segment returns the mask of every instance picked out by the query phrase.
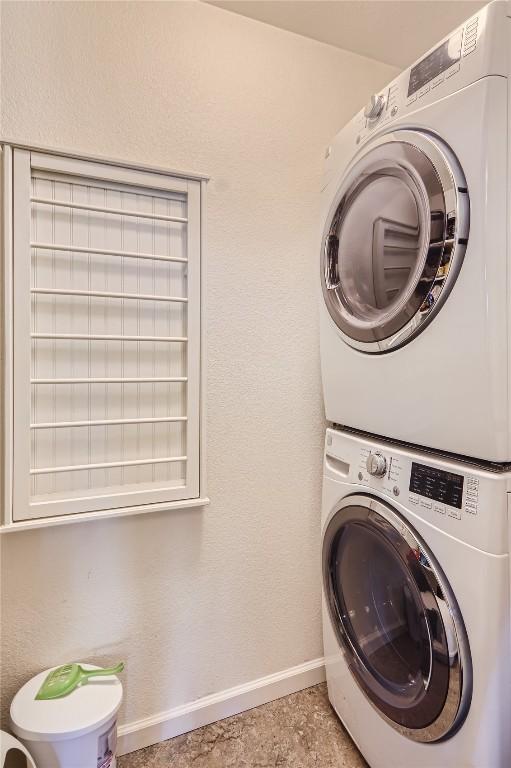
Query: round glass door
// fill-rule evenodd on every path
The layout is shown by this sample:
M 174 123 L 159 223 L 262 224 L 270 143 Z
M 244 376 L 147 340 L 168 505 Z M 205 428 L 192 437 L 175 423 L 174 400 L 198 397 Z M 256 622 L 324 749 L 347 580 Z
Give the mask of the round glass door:
M 454 158 L 447 155 L 433 138 L 412 131 L 400 131 L 385 136 L 373 144 L 348 172 L 334 201 L 324 235 L 322 258 L 322 286 L 326 305 L 341 334 L 350 345 L 367 352 L 385 352 L 403 345 L 422 328 L 445 298 L 460 268 L 468 239 L 468 196 L 463 176 Z
M 437 741 L 453 733 L 465 718 L 470 701 L 471 681 L 470 653 L 463 622 L 454 598 L 435 561 L 424 545 L 396 512 L 378 500 L 363 496 L 349 497 L 326 528 L 323 545 L 323 572 L 325 596 L 333 626 L 352 673 L 366 696 L 393 727 L 416 741 Z

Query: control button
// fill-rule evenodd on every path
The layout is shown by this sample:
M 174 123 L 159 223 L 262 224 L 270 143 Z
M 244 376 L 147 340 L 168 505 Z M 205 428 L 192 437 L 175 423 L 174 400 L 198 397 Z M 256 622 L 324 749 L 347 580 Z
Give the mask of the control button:
M 449 508 L 448 511 L 448 516 L 458 519 L 461 519 L 461 510 L 454 508 Z
M 460 67 L 460 63 L 458 63 L 447 70 L 446 69 L 445 75 L 446 79 L 450 77 L 459 71 Z
M 477 515 L 477 506 L 468 505 L 465 507 L 465 511 L 470 514 Z
M 357 135 L 356 140 L 356 144 L 358 145 L 360 143 L 361 137 L 360 135 L 361 134 Z
M 436 502 L 433 506 L 433 508 L 434 512 L 445 515 L 446 514 L 446 510 L 445 505 L 437 503 Z
M 468 49 L 463 52 L 463 57 L 466 57 L 472 53 L 476 50 L 476 45 L 473 45 L 472 47 Z
M 366 463 L 366 467 L 369 474 L 376 477 L 381 477 L 385 474 L 387 466 L 387 462 L 385 457 L 379 452 L 371 452 L 367 458 Z
M 417 93 L 415 93 L 409 97 L 406 103 L 408 106 L 417 100 Z
M 467 31 L 478 26 L 478 17 L 474 18 L 476 19 L 473 19 L 466 24 L 466 29 Z
M 419 98 L 422 97 L 430 91 L 430 85 L 428 84 L 419 90 L 418 94 Z
M 441 84 L 444 80 L 444 75 L 442 74 L 438 76 L 438 77 L 431 81 L 431 88 L 434 88 Z
M 427 499 L 421 499 L 420 502 L 420 506 L 425 508 L 430 509 L 432 508 L 432 501 Z
M 398 486 L 394 486 L 393 489 L 393 493 L 396 497 L 400 495 L 400 490 Z
M 358 480 L 361 481 L 363 480 L 363 476 L 362 472 L 359 472 L 358 475 Z
M 366 106 L 364 110 L 364 116 L 370 120 L 374 120 L 380 115 L 383 110 L 384 104 L 384 99 L 382 95 L 373 94 L 370 100 Z
M 394 105 L 391 110 L 391 116 L 393 117 L 397 114 L 398 110 L 398 106 L 396 105 Z
M 409 501 L 414 504 L 418 504 L 419 502 L 419 498 L 417 495 L 411 494 L 409 496 Z

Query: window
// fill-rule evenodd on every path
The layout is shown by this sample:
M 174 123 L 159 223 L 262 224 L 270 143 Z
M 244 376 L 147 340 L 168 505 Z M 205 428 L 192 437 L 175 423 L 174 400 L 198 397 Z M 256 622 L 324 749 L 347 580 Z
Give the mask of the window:
M 6 411 L 5 466 L 7 523 L 104 511 L 146 509 L 201 499 L 201 202 L 204 180 L 8 147 L 3 148 L 5 206 L 5 401 Z

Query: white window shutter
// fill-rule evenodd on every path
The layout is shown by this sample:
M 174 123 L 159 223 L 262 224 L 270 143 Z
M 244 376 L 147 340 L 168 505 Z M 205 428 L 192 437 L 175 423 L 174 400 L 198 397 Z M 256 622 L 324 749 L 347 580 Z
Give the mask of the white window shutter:
M 201 368 L 201 181 L 111 165 L 17 149 L 13 153 L 13 423 L 12 518 L 14 522 L 193 499 L 200 497 Z

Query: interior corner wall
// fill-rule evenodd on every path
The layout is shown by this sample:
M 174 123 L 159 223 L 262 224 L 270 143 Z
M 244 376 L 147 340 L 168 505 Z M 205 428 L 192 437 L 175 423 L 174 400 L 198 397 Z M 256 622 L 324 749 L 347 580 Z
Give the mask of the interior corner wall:
M 10 699 L 22 683 L 39 670 L 73 659 L 103 663 L 125 659 L 123 722 L 137 720 L 321 656 L 319 542 L 322 445 L 324 430 L 319 370 L 317 306 L 318 199 L 324 151 L 328 141 L 376 89 L 396 75 L 394 68 L 198 2 L 5 2 L 1 4 L 1 134 L 4 139 L 210 174 L 207 216 L 208 267 L 207 276 L 207 461 L 211 506 L 200 510 L 160 513 L 2 535 L 2 708 L 5 717 Z

